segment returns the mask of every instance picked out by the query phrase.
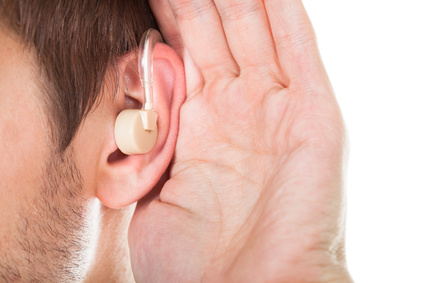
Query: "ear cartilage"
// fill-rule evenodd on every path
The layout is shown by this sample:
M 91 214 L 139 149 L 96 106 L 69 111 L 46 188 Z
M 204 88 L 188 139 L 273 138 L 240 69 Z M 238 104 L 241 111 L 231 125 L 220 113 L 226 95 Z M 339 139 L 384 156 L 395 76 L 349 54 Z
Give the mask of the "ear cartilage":
M 139 77 L 144 90 L 144 102 L 142 110 L 132 109 L 123 110 L 118 116 L 115 123 L 115 140 L 118 147 L 124 154 L 130 155 L 147 153 L 153 149 L 157 139 L 157 124 L 158 114 L 154 111 L 153 88 L 153 50 L 156 43 L 163 42 L 161 35 L 157 30 L 149 29 L 144 33 L 140 43 L 138 57 L 138 67 Z

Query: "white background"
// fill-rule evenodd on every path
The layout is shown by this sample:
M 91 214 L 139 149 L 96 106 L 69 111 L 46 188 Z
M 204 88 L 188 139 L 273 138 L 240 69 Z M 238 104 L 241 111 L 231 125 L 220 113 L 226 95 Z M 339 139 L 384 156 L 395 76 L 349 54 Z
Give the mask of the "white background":
M 323 59 L 331 79 L 347 125 L 350 143 L 350 158 L 347 179 L 348 210 L 347 225 L 347 258 L 350 271 L 356 282 L 424 282 L 424 85 L 424 1 L 420 0 L 303 0 L 314 25 Z

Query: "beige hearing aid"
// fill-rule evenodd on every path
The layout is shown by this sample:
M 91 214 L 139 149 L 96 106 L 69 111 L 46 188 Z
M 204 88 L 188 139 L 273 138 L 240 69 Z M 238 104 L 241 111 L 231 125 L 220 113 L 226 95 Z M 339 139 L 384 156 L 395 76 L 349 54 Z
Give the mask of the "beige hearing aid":
M 153 149 L 157 139 L 157 122 L 158 114 L 154 111 L 153 88 L 153 50 L 156 43 L 163 42 L 161 35 L 156 29 L 149 29 L 144 33 L 140 43 L 138 57 L 138 71 L 140 80 L 144 90 L 144 104 L 142 109 L 131 109 L 123 110 L 118 116 L 115 123 L 115 140 L 119 149 L 125 154 L 130 155 L 147 153 Z

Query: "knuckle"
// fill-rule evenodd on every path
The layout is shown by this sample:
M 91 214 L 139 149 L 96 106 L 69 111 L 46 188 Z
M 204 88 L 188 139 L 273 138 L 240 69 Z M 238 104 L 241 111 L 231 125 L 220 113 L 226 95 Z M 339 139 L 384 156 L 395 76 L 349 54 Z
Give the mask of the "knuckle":
M 228 1 L 227 6 L 221 9 L 220 14 L 223 22 L 224 21 L 237 21 L 243 18 L 245 18 L 253 14 L 255 14 L 263 10 L 263 6 L 262 2 L 254 1 Z
M 211 1 L 198 1 L 196 2 L 184 0 L 180 0 L 175 4 L 173 8 L 175 17 L 179 21 L 189 21 L 199 17 L 203 17 L 208 14 L 214 11 L 214 3 Z
M 301 22 L 296 25 L 289 31 L 283 34 L 283 36 L 275 39 L 276 41 L 276 45 L 288 49 L 295 49 L 301 47 L 306 47 L 314 45 L 316 41 L 316 37 L 314 32 L 312 28 L 309 23 L 305 22 Z

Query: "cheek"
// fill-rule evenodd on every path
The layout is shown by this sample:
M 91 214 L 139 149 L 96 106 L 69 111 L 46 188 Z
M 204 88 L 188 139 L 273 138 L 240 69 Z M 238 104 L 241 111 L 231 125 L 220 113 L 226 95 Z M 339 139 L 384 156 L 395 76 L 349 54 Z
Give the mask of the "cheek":
M 0 155 L 0 237 L 11 234 L 6 230 L 17 223 L 20 207 L 25 206 L 26 200 L 39 195 L 38 189 L 40 185 L 42 172 L 47 158 L 48 147 L 44 116 L 39 107 L 38 90 L 31 72 L 33 65 L 29 55 L 25 53 L 19 44 L 0 34 Z M 0 239 L 0 252 L 3 247 L 2 239 Z
M 46 157 L 45 154 L 47 148 L 46 137 L 46 130 L 43 125 L 42 115 L 27 102 L 23 101 L 13 108 L 9 107 L 7 111 L 2 111 L 0 115 L 0 131 L 1 135 L 0 144 L 0 177 L 2 181 L 0 186 L 3 195 L 8 192 L 16 194 L 29 193 L 31 189 L 39 178 Z
M 42 173 L 45 164 L 47 148 L 45 130 L 43 126 L 41 114 L 37 111 L 33 111 L 26 102 L 22 102 L 14 108 L 10 107 L 4 111 L 3 107 L 0 107 L 0 205 L 0 218 L 3 224 L 0 227 L 0 238 L 5 235 L 13 234 L 13 225 L 19 222 L 20 208 L 27 206 L 28 200 L 38 196 Z M 0 242 L 0 251 L 3 248 Z

